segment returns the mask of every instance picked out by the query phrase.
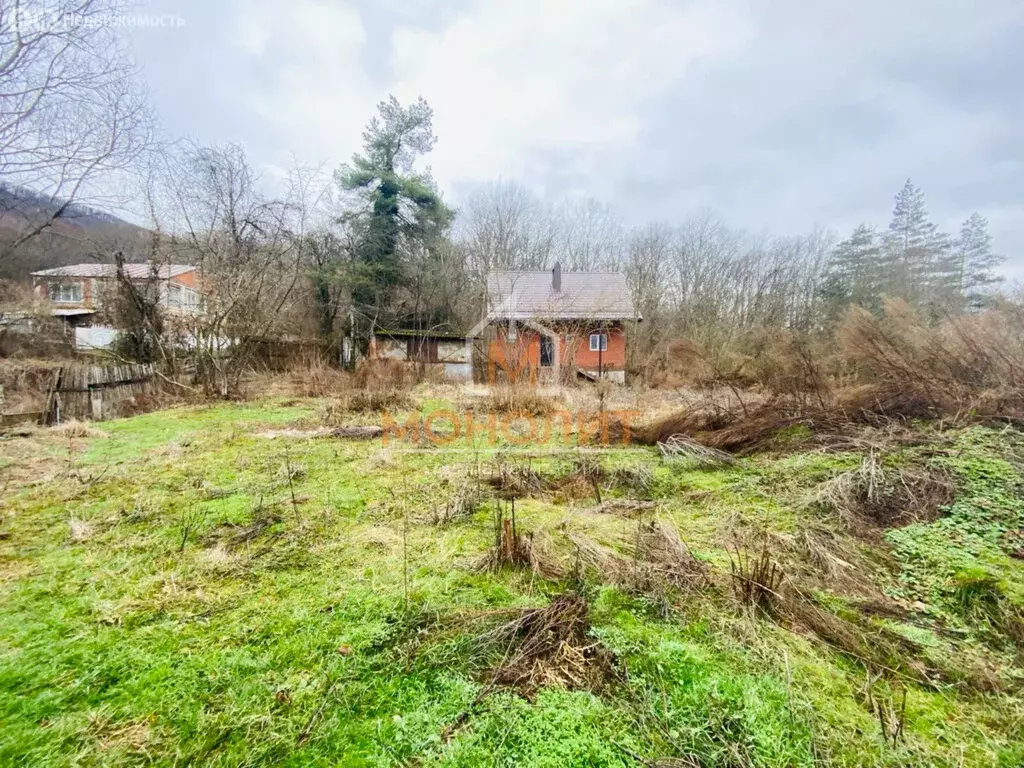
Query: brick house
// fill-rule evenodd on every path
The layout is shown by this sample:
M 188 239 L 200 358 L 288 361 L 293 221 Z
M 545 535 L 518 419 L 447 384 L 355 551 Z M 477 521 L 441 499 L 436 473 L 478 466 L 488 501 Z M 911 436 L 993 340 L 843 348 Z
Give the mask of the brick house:
M 116 290 L 117 269 L 115 264 L 86 263 L 32 272 L 34 290 L 40 297 L 49 299 L 53 306 L 51 313 L 64 319 L 71 326 L 91 326 L 102 322 L 105 305 Z M 198 268 L 188 265 L 159 265 L 155 272 L 149 262 L 124 264 L 125 275 L 131 280 L 139 282 L 158 280 L 158 293 L 161 303 L 170 314 L 194 314 L 199 311 L 201 301 Z
M 488 381 L 504 380 L 554 382 L 577 375 L 592 379 L 603 378 L 624 384 L 627 350 L 626 323 L 640 321 L 624 274 L 607 272 L 564 272 L 557 262 L 551 271 L 497 271 L 487 275 L 487 314 L 469 336 L 483 336 L 487 328 L 491 330 L 487 345 Z

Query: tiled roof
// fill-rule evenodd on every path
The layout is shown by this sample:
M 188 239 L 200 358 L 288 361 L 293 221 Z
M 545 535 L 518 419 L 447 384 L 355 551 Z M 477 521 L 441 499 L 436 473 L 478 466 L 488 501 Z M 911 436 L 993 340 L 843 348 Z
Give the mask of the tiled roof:
M 85 263 L 32 272 L 32 276 L 45 277 L 53 276 L 60 277 L 93 278 L 112 278 L 116 276 L 116 265 L 110 264 Z M 152 276 L 152 267 L 149 262 L 124 264 L 125 273 L 131 279 L 145 279 Z M 159 265 L 157 271 L 160 279 L 169 279 L 194 270 L 196 267 L 189 265 Z
M 640 319 L 635 309 L 625 275 L 621 273 L 595 272 L 561 272 L 561 291 L 554 291 L 552 271 L 499 271 L 489 273 L 487 281 L 488 319 L 512 318 L 517 320 L 538 319 L 567 319 L 627 320 Z

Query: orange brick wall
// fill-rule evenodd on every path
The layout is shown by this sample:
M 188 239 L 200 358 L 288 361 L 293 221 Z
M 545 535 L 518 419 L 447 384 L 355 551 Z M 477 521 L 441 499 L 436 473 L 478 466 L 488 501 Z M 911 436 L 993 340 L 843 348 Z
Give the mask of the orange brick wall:
M 618 324 L 604 329 L 597 326 L 592 329 L 560 331 L 560 342 L 559 357 L 562 366 L 574 363 L 576 367 L 596 371 L 600 364 L 604 371 L 624 371 L 626 359 L 626 340 L 624 328 Z M 540 358 L 540 334 L 533 330 L 519 326 L 517 341 L 507 342 L 505 328 L 499 328 L 497 338 L 490 343 L 488 351 L 489 364 L 510 370 L 514 375 L 518 368 L 523 368 L 523 377 L 532 376 L 527 369 L 539 368 Z M 589 350 L 589 336 L 591 332 L 605 332 L 608 336 L 607 349 L 601 353 Z M 511 369 L 507 361 L 507 357 L 518 358 L 518 365 L 514 359 Z
M 193 270 L 179 275 L 173 278 L 170 282 L 182 285 L 194 289 L 197 287 L 198 283 L 197 274 L 198 270 Z
M 605 329 L 595 328 L 591 331 L 579 335 L 577 340 L 573 340 L 577 345 L 575 360 L 578 367 L 590 370 L 597 370 L 599 363 L 606 370 L 624 370 L 626 359 L 626 348 L 625 333 L 622 327 L 616 326 Z M 591 332 L 595 333 L 602 332 L 608 335 L 607 349 L 600 353 L 589 349 L 589 336 Z

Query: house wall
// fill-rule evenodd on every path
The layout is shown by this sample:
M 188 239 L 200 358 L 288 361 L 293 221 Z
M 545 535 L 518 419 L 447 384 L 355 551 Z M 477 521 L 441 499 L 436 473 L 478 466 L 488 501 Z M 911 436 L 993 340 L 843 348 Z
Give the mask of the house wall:
M 79 327 L 74 328 L 74 345 L 76 349 L 81 350 L 107 349 L 111 347 L 117 339 L 118 333 L 116 329 L 110 326 L 102 325 Z
M 34 279 L 35 294 L 43 298 L 48 297 L 51 285 L 77 283 L 82 285 L 82 301 L 74 303 L 61 302 L 55 306 L 65 309 L 89 309 L 99 311 L 104 308 L 104 304 L 117 288 L 116 279 L 108 277 L 89 278 L 83 277 L 38 277 Z M 198 313 L 200 297 L 197 288 L 198 284 L 197 271 L 193 270 L 176 277 L 170 281 L 163 279 L 159 280 L 158 297 L 160 302 L 171 315 L 189 315 Z M 196 294 L 197 301 L 195 305 L 172 306 L 169 300 L 168 285 L 179 285 Z
M 69 309 L 73 308 L 94 309 L 95 286 L 93 279 L 68 277 L 63 278 L 53 277 L 34 278 L 34 288 L 36 295 L 42 298 L 48 298 L 51 285 L 70 284 L 78 283 L 82 285 L 82 302 L 62 302 L 56 306 Z
M 185 272 L 172 278 L 171 282 L 191 288 L 194 290 L 198 288 L 198 270 L 194 269 L 188 272 Z
M 577 367 L 587 370 L 597 371 L 600 363 L 602 370 L 624 370 L 626 361 L 626 343 L 624 327 L 615 326 L 606 329 L 596 328 L 579 335 L 575 358 Z M 590 333 L 604 332 L 608 336 L 607 349 L 600 353 L 589 349 L 589 339 Z
M 599 369 L 616 381 L 623 382 L 626 359 L 626 342 L 625 329 L 617 323 L 604 328 L 582 329 L 575 325 L 570 328 L 551 328 L 559 333 L 559 366 L 564 368 L 568 365 L 596 374 Z M 509 340 L 507 327 L 502 326 L 498 328 L 496 336 L 490 343 L 488 349 L 489 370 L 501 368 L 509 379 L 536 382 L 538 373 L 549 369 L 540 367 L 540 333 L 519 323 L 515 342 Z M 589 336 L 591 332 L 605 332 L 608 336 L 607 349 L 600 353 L 589 349 Z
M 405 339 L 395 339 L 387 337 L 375 336 L 372 341 L 370 352 L 370 357 L 376 359 L 407 360 L 407 345 Z
M 470 363 L 467 353 L 467 348 L 464 340 L 438 340 L 438 354 L 439 362 L 448 363 Z

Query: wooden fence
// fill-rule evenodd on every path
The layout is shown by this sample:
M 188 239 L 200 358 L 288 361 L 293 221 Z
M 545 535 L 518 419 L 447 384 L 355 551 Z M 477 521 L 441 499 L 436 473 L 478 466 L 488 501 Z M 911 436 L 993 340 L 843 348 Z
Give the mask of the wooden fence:
M 73 365 L 61 367 L 56 373 L 48 393 L 42 417 L 43 424 L 53 424 L 73 419 L 98 421 L 123 415 L 135 409 L 138 397 L 152 394 L 157 385 L 153 364 L 124 364 L 120 365 Z

